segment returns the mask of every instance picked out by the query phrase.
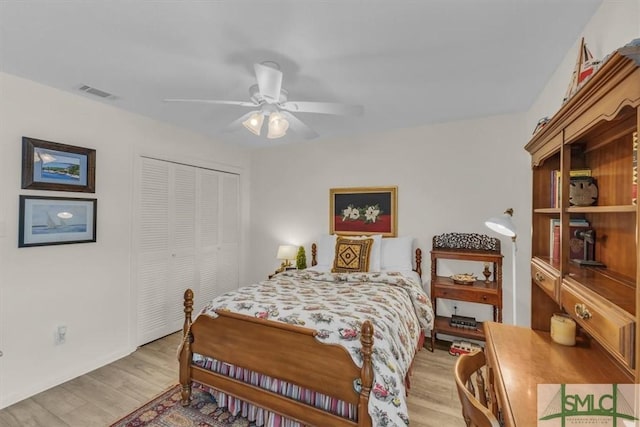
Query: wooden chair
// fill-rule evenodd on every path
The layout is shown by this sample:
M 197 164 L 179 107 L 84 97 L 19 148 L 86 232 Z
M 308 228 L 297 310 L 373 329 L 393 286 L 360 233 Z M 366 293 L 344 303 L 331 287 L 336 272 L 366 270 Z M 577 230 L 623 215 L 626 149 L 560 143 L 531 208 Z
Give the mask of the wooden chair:
M 462 407 L 462 415 L 465 420 L 467 427 L 500 427 L 501 425 L 496 417 L 487 406 L 487 396 L 484 378 L 482 374 L 482 369 L 486 364 L 484 352 L 480 351 L 459 356 L 455 366 L 455 378 L 458 393 Z M 473 376 L 475 376 L 476 386 L 473 383 Z

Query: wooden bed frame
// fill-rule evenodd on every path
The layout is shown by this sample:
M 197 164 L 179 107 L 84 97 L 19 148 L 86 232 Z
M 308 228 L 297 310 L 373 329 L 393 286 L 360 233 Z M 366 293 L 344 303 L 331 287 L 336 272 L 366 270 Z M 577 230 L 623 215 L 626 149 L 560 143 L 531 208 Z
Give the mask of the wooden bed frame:
M 373 380 L 373 370 L 371 357 L 373 349 L 373 326 L 368 320 L 363 323 L 361 333 L 363 364 L 361 368 L 357 367 L 346 349 L 336 344 L 325 344 L 315 339 L 316 333 L 314 329 L 223 311 L 217 312 L 218 317 L 200 316 L 192 322 L 193 292 L 189 289 L 184 292 L 184 306 L 185 318 L 182 343 L 179 354 L 179 376 L 181 387 L 182 405 L 189 405 L 191 397 L 191 383 L 195 381 L 306 425 L 344 427 L 371 427 L 372 421 L 368 411 L 368 403 Z M 200 367 L 192 363 L 193 352 L 295 384 L 350 403 L 357 408 L 357 422 L 327 412 L 307 404 Z M 416 249 L 416 273 L 421 274 L 421 249 Z M 316 265 L 316 245 L 312 244 L 312 265 Z M 360 391 L 354 389 L 355 380 L 360 380 Z

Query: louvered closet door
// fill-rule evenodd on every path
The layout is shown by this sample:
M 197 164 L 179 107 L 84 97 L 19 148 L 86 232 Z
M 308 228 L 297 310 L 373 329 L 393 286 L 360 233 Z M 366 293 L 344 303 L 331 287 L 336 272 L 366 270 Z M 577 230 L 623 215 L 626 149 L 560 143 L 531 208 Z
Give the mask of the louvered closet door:
M 184 290 L 196 286 L 196 251 L 195 238 L 196 188 L 196 168 L 152 159 L 143 158 L 141 171 L 138 263 L 137 268 L 138 344 L 142 344 L 176 331 L 182 327 L 184 320 L 182 304 Z
M 168 325 L 165 308 L 168 298 L 170 273 L 170 266 L 168 262 L 170 255 L 169 239 L 170 171 L 170 163 L 143 158 L 141 168 L 139 206 L 137 263 L 137 275 L 136 279 L 137 293 L 138 344 L 142 344 L 162 336 Z
M 239 176 L 231 174 L 222 174 L 221 203 L 221 236 L 219 253 L 218 286 L 219 293 L 224 293 L 237 288 L 239 285 L 239 243 L 240 239 L 239 220 Z
M 195 298 L 194 308 L 198 310 L 214 297 L 230 290 L 237 289 L 239 285 L 239 175 L 200 169 L 199 174 L 200 193 L 199 216 L 199 258 L 200 286 Z
M 190 287 L 195 293 L 194 312 L 198 312 L 203 305 L 218 294 L 238 287 L 239 269 L 239 176 L 227 173 L 151 159 L 143 158 L 141 168 L 140 203 L 138 249 L 136 271 L 138 344 L 140 345 L 181 329 L 184 321 L 183 296 L 185 290 Z
M 220 207 L 219 201 L 221 181 L 219 172 L 201 169 L 198 175 L 198 187 L 199 203 L 198 207 L 199 243 L 198 268 L 199 272 L 199 290 L 195 293 L 194 310 L 199 310 L 210 300 L 218 294 L 217 277 L 219 258 L 220 215 L 219 211 Z
M 197 284 L 196 259 L 196 167 L 181 165 L 174 165 L 173 169 L 174 173 L 172 191 L 173 199 L 169 209 L 170 215 L 173 214 L 170 230 L 170 276 L 168 297 L 165 309 L 168 314 L 168 324 L 165 335 L 180 329 L 184 324 L 183 297 L 185 290 L 189 288 L 195 290 Z

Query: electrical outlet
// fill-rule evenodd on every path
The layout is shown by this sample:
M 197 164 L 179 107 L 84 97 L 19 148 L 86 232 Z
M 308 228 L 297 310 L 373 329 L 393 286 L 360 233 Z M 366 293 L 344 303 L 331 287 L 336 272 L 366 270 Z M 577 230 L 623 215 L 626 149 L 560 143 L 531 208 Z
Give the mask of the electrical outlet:
M 62 325 L 57 327 L 56 332 L 55 330 L 54 341 L 55 345 L 60 345 L 65 343 L 66 341 L 66 337 L 67 327 L 64 325 Z

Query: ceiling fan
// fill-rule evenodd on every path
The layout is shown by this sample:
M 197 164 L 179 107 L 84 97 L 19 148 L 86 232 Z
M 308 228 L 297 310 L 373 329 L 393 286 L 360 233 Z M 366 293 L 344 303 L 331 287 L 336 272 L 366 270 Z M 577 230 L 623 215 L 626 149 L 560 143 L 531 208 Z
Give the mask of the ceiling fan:
M 169 98 L 163 101 L 170 102 L 188 102 L 231 105 L 254 108 L 253 109 L 228 125 L 225 130 L 233 130 L 242 125 L 256 135 L 260 135 L 265 117 L 267 117 L 268 129 L 267 138 L 273 139 L 284 136 L 290 127 L 298 134 L 308 139 L 318 137 L 318 133 L 291 113 L 312 113 L 338 115 L 361 115 L 364 110 L 362 106 L 336 103 L 303 101 L 288 101 L 288 93 L 282 86 L 283 74 L 278 64 L 272 61 L 266 61 L 254 64 L 257 83 L 249 87 L 250 101 L 237 101 L 202 99 Z

